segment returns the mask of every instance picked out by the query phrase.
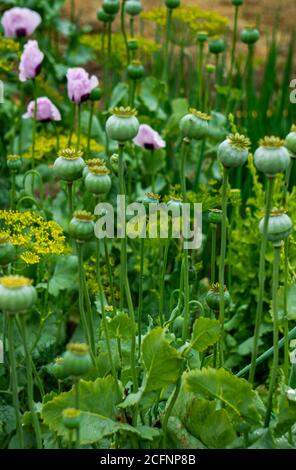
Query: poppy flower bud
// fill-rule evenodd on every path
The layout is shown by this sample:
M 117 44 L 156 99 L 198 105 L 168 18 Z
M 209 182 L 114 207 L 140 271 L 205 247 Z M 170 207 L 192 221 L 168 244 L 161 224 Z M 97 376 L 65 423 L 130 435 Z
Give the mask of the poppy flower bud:
M 240 34 L 241 41 L 246 44 L 251 45 L 257 42 L 260 37 L 260 33 L 256 28 L 252 27 L 247 27 L 242 30 Z
M 237 134 L 231 134 L 219 145 L 218 150 L 218 158 L 226 168 L 235 168 L 243 165 L 247 160 L 248 155 L 249 151 L 248 151 L 250 144 L 250 140 L 243 135 Z
M 241 6 L 243 4 L 244 0 L 232 0 L 232 4 L 235 6 Z
M 62 357 L 57 357 L 55 360 L 54 364 L 51 367 L 51 373 L 59 380 L 64 380 L 67 376 L 65 372 L 64 363 L 64 358 Z
M 118 12 L 120 8 L 120 4 L 119 0 L 103 0 L 102 7 L 105 12 L 110 15 L 114 15 Z
M 8 155 L 7 158 L 7 166 L 9 169 L 9 170 L 17 172 L 21 169 L 22 165 L 22 159 L 20 155 Z
M 225 41 L 221 38 L 217 38 L 212 40 L 209 42 L 209 51 L 213 54 L 219 54 L 224 52 L 225 50 Z
M 197 39 L 199 43 L 205 43 L 207 41 L 208 37 L 208 33 L 205 31 L 198 31 L 197 34 Z
M 16 255 L 16 251 L 14 246 L 9 240 L 9 239 L 8 235 L 0 233 L 0 265 L 2 266 L 6 266 L 14 260 Z
M 183 138 L 194 139 L 198 140 L 202 139 L 206 137 L 208 133 L 208 131 L 210 116 L 195 109 L 189 109 L 189 113 L 184 116 L 181 120 L 179 125 L 181 132 Z
M 276 245 L 280 243 L 291 234 L 293 227 L 292 220 L 283 210 L 273 209 L 270 214 L 268 222 L 267 235 L 267 239 L 271 241 Z M 259 229 L 261 236 L 263 232 L 264 220 L 264 216 L 260 221 L 259 225 Z
M 89 171 L 85 179 L 85 183 L 86 189 L 90 192 L 95 195 L 102 195 L 106 194 L 110 191 L 111 185 L 111 179 L 109 175 L 110 171 L 104 166 L 94 166 L 90 167 Z
M 83 170 L 85 166 L 85 163 L 82 157 L 83 153 L 81 151 L 77 151 L 73 149 L 65 149 L 61 150 L 57 159 L 55 160 L 53 168 L 55 173 L 57 177 L 68 182 L 72 182 L 80 178 L 81 178 Z
M 79 410 L 75 408 L 67 408 L 63 410 L 62 415 L 62 422 L 65 427 L 70 430 L 76 429 L 79 427 L 80 423 L 80 418 L 81 418 Z
M 216 284 L 212 284 L 207 294 L 206 295 L 206 302 L 209 308 L 215 311 L 219 311 L 220 303 L 220 292 L 219 283 L 214 283 Z M 226 309 L 229 306 L 231 302 L 231 297 L 225 285 L 224 288 L 223 292 L 224 298 L 224 303 Z
M 92 361 L 89 352 L 89 347 L 84 343 L 71 343 L 67 345 L 67 350 L 64 356 L 64 364 L 65 372 L 67 376 L 80 377 L 84 375 L 88 372 L 92 365 Z
M 95 87 L 97 88 L 92 89 L 89 97 L 91 101 L 98 101 L 102 98 L 103 92 L 101 88 L 99 87 Z
M 103 8 L 99 8 L 96 13 L 97 17 L 97 19 L 103 23 L 110 23 L 114 21 L 115 17 L 115 15 L 108 14 Z
M 170 9 L 174 9 L 179 7 L 181 2 L 180 0 L 165 0 L 166 7 Z
M 259 144 L 259 148 L 255 151 L 254 158 L 254 163 L 257 169 L 265 173 L 267 177 L 271 178 L 275 177 L 277 173 L 284 172 L 287 168 L 290 161 L 289 152 L 284 146 L 284 141 L 276 137 L 266 137 L 260 140 Z
M 10 275 L 0 278 L 0 309 L 4 312 L 11 314 L 23 313 L 31 308 L 37 299 L 37 294 L 35 288 L 31 285 L 32 281 L 26 277 Z
M 112 116 L 109 117 L 106 123 L 106 130 L 108 137 L 120 143 L 124 143 L 129 140 L 131 140 L 137 135 L 139 128 L 139 124 L 138 120 L 136 116 L 137 113 L 135 109 L 121 107 L 119 108 L 114 108 L 112 111 Z
M 138 41 L 135 39 L 133 38 L 128 40 L 128 48 L 130 51 L 134 51 L 138 49 Z
M 222 220 L 222 210 L 218 209 L 210 209 L 209 212 L 208 216 L 208 220 L 210 223 L 217 224 L 221 224 Z
M 140 1 L 138 0 L 127 0 L 125 4 L 125 12 L 131 16 L 136 16 L 140 14 L 143 9 L 143 7 Z
M 90 240 L 94 235 L 94 223 L 93 219 L 94 219 L 93 215 L 86 211 L 76 211 L 74 215 L 69 224 L 69 232 L 70 236 L 79 242 L 84 242 Z
M 286 136 L 285 143 L 286 148 L 288 149 L 290 153 L 292 158 L 296 158 L 296 127 L 294 124 L 291 129 L 291 132 Z
M 140 61 L 133 60 L 127 67 L 127 75 L 129 79 L 134 80 L 138 80 L 143 78 L 145 71 L 144 67 L 141 63 Z

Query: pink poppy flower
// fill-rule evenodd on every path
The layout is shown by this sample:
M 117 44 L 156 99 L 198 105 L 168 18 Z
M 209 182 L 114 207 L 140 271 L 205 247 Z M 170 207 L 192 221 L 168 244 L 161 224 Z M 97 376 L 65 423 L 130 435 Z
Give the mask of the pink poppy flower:
M 37 100 L 37 112 L 36 116 L 38 121 L 46 122 L 55 121 L 61 121 L 61 115 L 59 111 L 55 105 L 46 97 L 39 97 Z M 36 102 L 32 101 L 28 104 L 27 111 L 23 116 L 23 118 L 34 118 L 35 103 Z
M 70 100 L 78 104 L 88 99 L 92 90 L 98 86 L 99 82 L 96 76 L 89 76 L 85 69 L 78 67 L 76 68 L 72 68 L 68 69 L 67 75 L 68 85 L 68 95 Z
M 30 40 L 25 44 L 24 48 L 23 55 L 22 53 L 19 69 L 19 79 L 23 82 L 28 80 L 33 79 L 40 73 L 41 69 L 41 65 L 44 58 L 44 54 L 40 50 L 38 46 L 38 42 L 35 40 Z
M 27 8 L 14 7 L 4 12 L 1 22 L 4 30 L 5 37 L 12 38 L 16 38 L 21 37 L 28 36 L 32 35 L 36 28 L 38 27 L 42 20 L 39 14 L 36 12 Z
M 166 143 L 161 137 L 153 128 L 146 124 L 141 124 L 137 135 L 133 140 L 133 141 L 136 145 L 141 147 L 147 150 L 155 150 L 166 147 Z

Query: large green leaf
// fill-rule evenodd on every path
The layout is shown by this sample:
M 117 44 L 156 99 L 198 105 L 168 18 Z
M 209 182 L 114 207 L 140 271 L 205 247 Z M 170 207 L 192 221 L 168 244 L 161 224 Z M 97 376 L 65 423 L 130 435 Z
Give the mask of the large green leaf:
M 291 320 L 295 320 L 296 318 L 296 284 L 293 284 L 288 286 L 287 295 L 287 307 L 288 319 Z M 278 314 L 280 319 L 284 318 L 284 298 L 285 294 L 284 287 L 281 287 L 278 292 Z
M 143 340 L 142 345 L 142 356 L 146 371 L 145 388 L 145 392 L 161 389 L 176 382 L 179 376 L 180 376 L 183 360 L 180 353 L 170 345 L 165 336 L 165 330 L 159 327 L 150 331 Z
M 283 383 L 281 387 L 281 392 L 279 398 L 278 409 L 278 413 L 276 419 L 275 433 L 277 436 L 282 435 L 291 429 L 291 427 L 295 424 L 296 420 L 296 401 L 292 400 L 288 398 L 288 389 Z
M 49 282 L 49 293 L 57 298 L 61 291 L 68 289 L 73 289 L 76 287 L 78 279 L 77 268 L 78 270 L 78 261 L 77 256 L 61 256 L 57 261 L 53 275 Z
M 224 369 L 214 369 L 209 367 L 201 370 L 195 370 L 191 371 L 185 375 L 185 387 L 190 391 L 199 394 L 205 398 L 216 398 L 226 405 L 234 413 L 248 422 L 255 423 L 260 423 L 261 419 L 259 411 L 259 402 L 257 394 L 253 391 L 250 384 L 244 379 L 238 378 Z
M 220 332 L 220 324 L 218 320 L 203 317 L 199 317 L 194 323 L 191 341 L 192 348 L 200 352 L 202 352 L 212 345 L 217 342 Z
M 200 441 L 189 433 L 180 420 L 176 416 L 171 416 L 168 421 L 168 433 L 170 440 L 172 443 L 173 448 L 180 449 L 203 449 L 206 447 Z
M 127 313 L 119 313 L 111 319 L 108 324 L 109 337 L 112 338 L 131 338 L 132 335 L 134 335 L 134 329 L 132 320 Z
M 117 412 L 116 405 L 120 402 L 121 397 L 116 388 L 114 380 L 110 375 L 106 378 L 98 378 L 95 382 L 80 381 L 80 393 L 79 406 L 81 413 L 80 432 L 81 444 L 89 444 L 98 441 L 104 437 L 111 435 L 119 431 L 126 431 L 138 434 L 139 432 L 127 424 L 121 422 L 116 420 Z M 74 407 L 74 390 L 73 388 L 68 392 L 62 393 L 44 405 L 42 412 L 42 418 L 50 430 L 54 431 L 60 436 L 68 437 L 68 431 L 64 426 L 61 419 L 63 410 L 69 407 Z

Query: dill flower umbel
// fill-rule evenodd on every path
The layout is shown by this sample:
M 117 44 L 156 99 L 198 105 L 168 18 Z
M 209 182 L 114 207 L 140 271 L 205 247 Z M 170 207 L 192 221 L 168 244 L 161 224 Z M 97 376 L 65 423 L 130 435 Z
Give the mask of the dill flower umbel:
M 55 221 L 46 221 L 40 214 L 29 210 L 24 212 L 0 210 L 0 221 L 1 233 L 5 235 L 9 241 L 19 249 L 20 258 L 27 264 L 33 264 L 38 263 L 42 256 L 64 254 L 66 251 L 65 239 L 62 228 Z

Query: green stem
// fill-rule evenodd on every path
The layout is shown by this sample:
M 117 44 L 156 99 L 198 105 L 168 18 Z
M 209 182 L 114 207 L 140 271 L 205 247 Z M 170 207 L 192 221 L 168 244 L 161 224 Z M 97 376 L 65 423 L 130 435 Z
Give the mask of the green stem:
M 152 149 L 151 152 L 152 171 L 151 180 L 151 184 L 152 192 L 154 193 L 156 192 L 155 181 L 156 177 L 155 172 L 155 166 L 154 157 L 155 159 L 154 149 Z
M 166 449 L 167 447 L 167 431 L 168 421 L 171 414 L 174 406 L 178 397 L 180 391 L 182 378 L 180 376 L 176 384 L 175 390 L 171 398 L 166 410 L 162 425 L 163 437 L 163 444 L 162 448 Z
M 272 301 L 273 323 L 273 340 L 274 352 L 272 369 L 270 382 L 266 416 L 264 426 L 267 427 L 269 426 L 271 416 L 272 408 L 273 395 L 276 382 L 278 367 L 279 357 L 278 336 L 279 338 L 278 323 L 277 298 L 278 282 L 279 273 L 280 255 L 281 243 L 274 245 L 274 256 L 273 271 L 272 294 Z
M 161 276 L 160 279 L 160 294 L 159 311 L 160 323 L 162 327 L 163 325 L 164 319 L 165 317 L 164 304 L 165 276 L 167 267 L 168 254 L 170 241 L 170 238 L 167 238 L 165 242 L 165 247 L 164 254 L 162 262 Z
M 67 186 L 68 200 L 69 216 L 70 220 L 72 218 L 73 210 L 73 182 L 67 182 Z
M 144 274 L 143 276 L 144 266 L 144 257 L 145 239 L 141 237 L 140 240 L 140 268 L 139 281 L 139 285 L 138 316 L 138 354 L 140 357 L 141 347 L 142 325 L 142 311 L 143 305 L 143 282 Z
M 79 404 L 80 400 L 80 378 L 76 378 L 78 379 L 75 379 L 75 391 L 74 389 L 75 396 L 74 394 L 75 400 L 75 408 L 78 410 L 80 410 Z M 76 437 L 75 448 L 79 448 L 80 446 L 80 431 L 79 426 L 80 428 L 79 424 L 78 427 L 76 429 Z
M 288 291 L 288 260 L 289 242 L 289 238 L 286 238 L 284 242 L 284 340 L 285 338 L 284 346 L 284 372 L 286 383 L 288 383 L 289 377 L 289 338 L 288 340 L 289 325 L 287 305 Z
M 126 296 L 128 307 L 129 314 L 132 320 L 134 332 L 132 335 L 131 346 L 131 369 L 133 384 L 133 391 L 137 393 L 138 385 L 136 371 L 135 360 L 136 338 L 136 328 L 134 310 L 131 296 L 129 283 L 127 269 L 127 250 L 126 223 L 125 219 L 126 215 L 126 205 L 124 202 L 123 221 L 123 225 L 124 235 L 121 239 L 120 269 L 120 310 L 123 310 L 124 304 L 124 295 Z M 124 162 L 123 158 L 124 144 L 119 144 L 119 166 L 118 170 L 119 176 L 119 193 L 121 196 L 125 196 L 124 171 Z
M 77 152 L 80 148 L 80 144 L 81 132 L 81 104 L 80 102 L 77 106 L 78 112 L 78 120 L 77 135 L 76 150 Z
M 125 206 L 124 208 L 123 221 L 122 219 L 123 225 L 122 230 L 124 230 L 124 236 L 122 236 L 121 240 L 120 263 L 120 310 L 123 310 L 124 306 L 125 290 L 124 292 L 125 276 L 125 268 L 126 270 L 125 263 L 126 240 L 125 211 Z M 124 174 L 124 166 L 123 153 L 124 145 L 119 144 L 119 158 L 118 165 L 119 187 L 119 193 L 122 197 L 125 195 Z
M 79 285 L 79 308 L 82 325 L 86 342 L 88 343 L 91 348 L 91 341 L 88 323 L 84 305 L 84 289 L 83 266 L 83 245 L 79 242 L 76 243 L 77 248 L 78 258 L 78 263 Z
M 114 292 L 114 285 L 111 267 L 109 254 L 108 249 L 108 244 L 106 236 L 104 239 L 104 245 L 105 257 L 107 268 L 109 281 L 111 296 L 111 300 L 114 311 L 115 313 L 116 309 L 116 304 Z
M 199 186 L 200 176 L 201 172 L 204 155 L 206 144 L 206 139 L 203 139 L 201 143 L 200 154 L 198 161 L 196 175 L 195 184 L 196 182 L 196 189 L 198 192 Z
M 183 248 L 184 272 L 184 317 L 182 333 L 182 337 L 184 341 L 186 340 L 188 335 L 189 321 L 189 280 L 188 257 L 188 249 Z M 190 140 L 184 138 L 183 140 L 181 160 L 181 169 L 180 167 L 181 181 L 182 195 L 183 203 L 186 203 L 187 199 L 186 188 L 186 180 L 185 169 L 186 159 L 190 146 Z
M 90 107 L 90 114 L 89 119 L 88 132 L 87 149 L 88 153 L 90 150 L 90 144 L 91 136 L 92 126 L 94 111 L 94 107 L 95 103 L 92 101 L 91 100 Z
M 18 395 L 18 383 L 17 376 L 16 361 L 14 339 L 14 335 L 13 331 L 14 327 L 14 318 L 12 315 L 8 315 L 8 325 L 7 332 L 9 352 L 9 357 L 11 376 L 12 396 L 16 419 L 16 429 L 18 441 L 18 444 L 23 450 L 24 446 L 24 439 L 22 425 L 21 421 L 20 406 Z
M 130 81 L 130 105 L 133 109 L 134 105 L 135 98 L 136 84 L 136 80 L 132 79 Z
M 125 27 L 125 6 L 126 0 L 122 0 L 121 7 L 121 30 L 123 37 L 125 45 L 126 50 L 126 54 L 127 64 L 129 64 L 130 60 L 128 45 L 127 37 Z
M 294 160 L 295 159 L 290 157 L 290 160 L 289 165 L 286 171 L 285 178 L 285 183 L 284 188 L 283 199 L 282 203 L 283 207 L 286 207 L 287 198 L 289 187 L 291 174 L 293 166 Z
M 238 20 L 239 6 L 235 6 L 234 25 L 233 32 L 232 45 L 231 58 L 231 62 L 229 76 L 229 82 L 231 86 L 233 80 L 232 79 L 233 71 L 235 60 L 236 46 L 237 38 Z
M 215 283 L 216 273 L 216 249 L 217 229 L 217 225 L 215 224 L 210 224 L 211 232 L 211 274 L 210 278 L 211 280 L 211 284 Z
M 198 67 L 198 105 L 199 109 L 203 109 L 203 101 L 202 97 L 203 87 L 203 58 L 204 46 L 204 42 L 200 42 L 202 43 L 199 43 L 199 48 Z
M 274 351 L 274 347 L 273 346 L 267 350 L 259 356 L 256 360 L 256 365 L 259 365 L 273 355 Z M 246 375 L 250 370 L 251 366 L 251 364 L 250 364 L 246 366 L 235 375 L 238 377 L 242 377 Z M 288 335 L 288 339 L 289 341 L 295 338 L 296 338 L 296 327 L 295 327 L 289 331 Z M 285 342 L 285 338 L 281 338 L 278 343 L 279 350 L 283 347 Z M 296 387 L 296 382 L 295 385 Z
M 33 119 L 32 138 L 32 164 L 31 166 L 33 170 L 35 166 L 35 155 L 36 139 L 37 119 L 37 90 L 36 81 L 37 80 L 33 79 L 33 83 L 34 103 L 34 110 Z
M 254 338 L 252 353 L 251 366 L 250 370 L 249 379 L 250 383 L 253 384 L 255 376 L 256 364 L 256 360 L 258 349 L 258 345 L 259 335 L 262 317 L 263 303 L 264 290 L 265 280 L 265 259 L 267 243 L 267 236 L 268 222 L 272 205 L 272 201 L 274 182 L 274 178 L 269 178 L 267 191 L 265 213 L 263 229 L 260 252 L 259 271 L 259 284 L 258 299 L 256 315 L 255 323 Z
M 97 270 L 96 272 L 97 276 L 97 280 L 99 287 L 99 291 L 101 307 L 102 318 L 104 331 L 106 342 L 107 349 L 111 370 L 112 375 L 115 381 L 118 393 L 120 394 L 120 389 L 117 375 L 113 359 L 108 327 L 106 318 L 105 307 L 104 294 L 101 280 L 100 259 L 100 241 L 97 237 L 96 242 L 96 258 L 97 256 L 96 263 Z
M 221 235 L 221 249 L 220 253 L 219 276 L 219 294 L 220 298 L 219 309 L 219 319 L 221 327 L 220 344 L 220 366 L 223 367 L 224 361 L 224 332 L 225 310 L 224 294 L 225 264 L 226 253 L 227 233 L 227 189 L 229 168 L 223 167 L 222 195 L 222 212 Z
M 16 176 L 16 172 L 17 171 L 13 170 L 11 172 L 11 202 L 10 206 L 12 211 L 15 207 L 16 197 L 16 186 L 15 182 Z
M 163 54 L 163 79 L 167 84 L 168 80 L 169 62 L 169 55 L 168 50 L 169 46 L 169 42 L 171 27 L 172 15 L 173 11 L 171 8 L 167 8 L 166 19 L 166 25 L 165 36 Z
M 24 348 L 26 360 L 26 369 L 27 387 L 27 391 L 28 405 L 31 413 L 33 426 L 35 432 L 37 447 L 38 449 L 42 449 L 42 441 L 40 425 L 39 420 L 36 413 L 34 405 L 33 389 L 32 370 L 32 362 L 31 353 L 28 346 L 27 336 L 26 329 L 26 324 L 25 319 L 23 315 L 19 315 L 16 319 L 19 325 L 20 330 Z
M 132 39 L 134 36 L 134 18 L 132 15 L 130 18 L 130 33 Z
M 70 9 L 70 19 L 73 24 L 75 21 L 75 0 L 71 0 Z
M 71 118 L 71 123 L 69 136 L 68 143 L 68 147 L 71 147 L 73 134 L 74 130 L 75 122 L 76 110 L 76 106 L 74 101 L 73 103 L 73 107 L 71 115 L 72 119 Z

